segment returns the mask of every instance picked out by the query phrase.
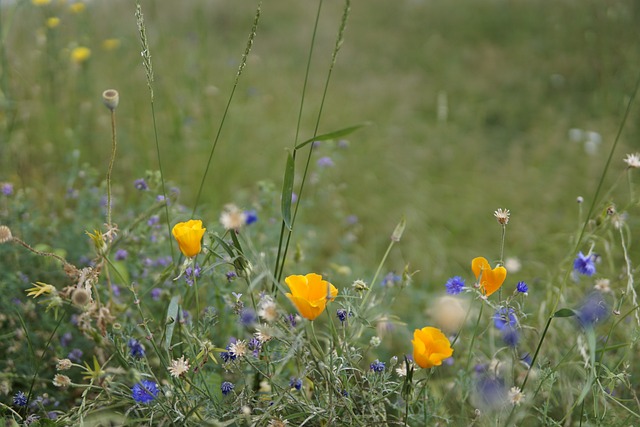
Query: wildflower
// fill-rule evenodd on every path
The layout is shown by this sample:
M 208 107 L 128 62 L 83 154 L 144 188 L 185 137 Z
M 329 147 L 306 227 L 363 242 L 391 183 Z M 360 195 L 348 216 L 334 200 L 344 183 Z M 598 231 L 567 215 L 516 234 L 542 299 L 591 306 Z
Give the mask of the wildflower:
M 516 328 L 517 322 L 517 318 L 515 314 L 515 310 L 511 307 L 502 307 L 497 310 L 493 316 L 494 325 L 497 329 L 501 331 L 508 327 Z
M 72 361 L 67 358 L 63 359 L 59 359 L 56 364 L 56 368 L 58 371 L 62 371 L 70 369 L 72 366 Z
M 380 337 L 378 336 L 372 336 L 369 343 L 370 346 L 375 348 L 380 346 L 382 341 Z
M 74 48 L 71 52 L 71 59 L 74 63 L 79 64 L 83 63 L 87 61 L 91 55 L 91 51 L 88 47 L 81 46 Z
M 283 420 L 280 418 L 275 418 L 271 420 L 270 420 L 266 427 L 286 427 L 288 424 L 288 420 Z
M 13 397 L 13 404 L 16 406 L 23 407 L 27 405 L 27 396 L 22 391 L 18 391 Z
M 260 307 L 258 312 L 258 316 L 268 322 L 271 323 L 278 319 L 277 305 L 274 300 L 270 296 L 266 296 L 261 299 L 260 303 Z
M 400 283 L 402 279 L 403 278 L 399 275 L 394 273 L 394 272 L 390 272 L 382 279 L 381 286 L 386 287 L 392 287 L 396 284 Z
M 500 208 L 494 212 L 494 215 L 498 222 L 502 225 L 507 225 L 509 221 L 510 213 L 511 212 L 507 209 L 502 209 Z
M 90 302 L 91 300 L 91 296 L 89 292 L 85 289 L 83 288 L 76 288 L 75 290 L 74 288 L 72 295 L 71 294 L 72 303 L 78 306 L 84 306 Z
M 0 191 L 3 195 L 7 196 L 11 196 L 13 194 L 14 190 L 13 184 L 7 182 L 0 184 Z
M 352 286 L 355 291 L 360 292 L 364 291 L 369 290 L 369 288 L 366 283 L 362 280 L 360 279 L 358 279 L 353 282 Z
M 341 322 L 342 323 L 343 323 L 347 320 L 348 314 L 347 310 L 343 309 L 338 309 L 336 313 L 337 316 Z
M 67 358 L 77 363 L 79 363 L 80 362 L 83 355 L 83 354 L 82 350 L 75 348 L 77 349 L 73 349 L 67 356 Z
M 221 384 L 220 388 L 223 395 L 227 395 L 232 392 L 235 386 L 231 383 L 226 381 Z
M 517 292 L 527 295 L 528 293 L 528 288 L 527 284 L 523 281 L 521 281 L 517 283 L 516 288 Z
M 377 358 L 375 361 L 370 364 L 370 370 L 374 372 L 379 373 L 383 372 L 385 368 L 385 363 L 380 361 Z
M 235 358 L 237 357 L 240 358 L 245 356 L 248 349 L 246 341 L 242 340 L 241 340 L 230 344 L 229 348 L 228 349 L 230 354 Z
M 133 338 L 130 338 L 127 344 L 129 348 L 130 354 L 133 358 L 142 359 L 145 355 L 145 350 L 143 345 L 137 340 Z
M 238 207 L 232 204 L 227 204 L 224 208 L 222 213 L 220 217 L 220 222 L 225 229 L 226 230 L 237 230 L 246 224 L 247 217 L 245 211 L 240 210 Z
M 590 253 L 585 255 L 581 252 L 579 252 L 576 259 L 574 261 L 574 270 L 581 274 L 588 276 L 592 276 L 596 271 L 595 260 L 595 256 Z
M 510 272 L 515 273 L 521 270 L 522 265 L 519 259 L 515 257 L 509 257 L 505 259 L 505 268 Z
M 288 314 L 287 319 L 291 328 L 295 328 L 297 326 L 297 322 L 298 322 L 300 318 L 298 315 L 293 314 L 289 313 L 291 314 Z
M 273 337 L 273 333 L 271 328 L 267 325 L 261 325 L 256 328 L 256 332 L 254 334 L 255 337 L 263 344 L 268 341 Z
M 177 223 L 172 229 L 172 233 L 179 245 L 181 252 L 187 257 L 195 257 L 201 250 L 201 241 L 206 229 L 202 227 L 202 220 L 188 220 L 190 221 Z
M 596 280 L 594 287 L 597 290 L 603 293 L 607 293 L 611 292 L 610 284 L 610 280 L 605 278 L 600 279 Z
M 64 388 L 68 387 L 71 383 L 71 381 L 69 377 L 65 375 L 61 374 L 56 374 L 54 377 L 53 381 L 53 385 L 57 387 Z
M 196 279 L 200 277 L 201 273 L 201 267 L 197 264 L 193 267 L 190 266 L 185 269 L 185 273 L 184 275 L 186 283 L 190 286 L 193 286 Z
M 438 326 L 448 333 L 454 333 L 460 330 L 464 322 L 467 315 L 467 309 L 465 303 L 458 298 L 448 296 L 444 296 L 439 298 L 434 302 L 432 307 L 429 311 L 429 313 L 433 318 L 437 326 Z
M 184 355 L 183 355 L 178 359 L 173 359 L 171 362 L 171 366 L 167 367 L 172 377 L 177 378 L 181 377 L 183 375 L 188 372 L 190 367 L 188 359 L 186 361 Z
M 49 284 L 41 282 L 37 282 L 35 283 L 31 283 L 35 286 L 26 290 L 28 296 L 32 296 L 36 298 L 44 294 L 50 294 L 56 291 L 55 287 Z
M 252 351 L 253 355 L 253 356 L 257 358 L 262 347 L 262 342 L 259 338 L 255 337 L 252 337 L 249 341 L 248 345 L 248 349 Z
M 292 275 L 287 277 L 285 281 L 292 293 L 285 294 L 293 303 L 299 311 L 301 316 L 309 320 L 313 320 L 319 316 L 325 309 L 327 301 L 333 301 L 338 293 L 337 288 L 327 281 L 322 280 L 322 276 L 314 273 L 310 273 L 304 276 L 300 275 Z
M 492 270 L 487 260 L 483 257 L 477 257 L 472 260 L 472 269 L 482 291 L 484 295 L 488 297 L 495 292 L 502 286 L 507 274 L 507 270 L 502 266 L 497 266 Z
M 103 92 L 102 97 L 104 105 L 110 110 L 113 111 L 116 109 L 119 103 L 119 94 L 117 90 L 113 89 L 108 89 Z
M 503 405 L 507 399 L 507 392 L 503 379 L 490 374 L 483 374 L 477 381 L 475 389 L 474 400 L 477 401 L 476 405 L 489 409 L 494 409 Z
M 148 185 L 143 177 L 139 179 L 136 179 L 134 182 L 134 187 L 138 190 L 143 191 L 148 190 Z
M 455 295 L 460 293 L 463 291 L 465 283 L 463 279 L 459 276 L 455 276 L 449 279 L 448 279 L 446 283 L 445 282 L 446 291 L 448 294 Z
M 640 153 L 635 153 L 633 154 L 627 154 L 625 160 L 624 158 L 624 162 L 628 165 L 628 168 L 640 168 Z
M 246 225 L 250 225 L 258 221 L 257 211 L 253 210 L 247 210 L 244 212 L 245 216 L 245 223 Z
M 119 39 L 115 38 L 109 38 L 102 41 L 102 48 L 107 51 L 111 51 L 115 50 L 119 48 L 121 43 Z
M 512 326 L 506 326 L 502 331 L 502 339 L 505 344 L 510 347 L 515 348 L 519 341 L 520 337 L 517 328 Z
M 4 225 L 0 225 L 0 244 L 3 244 L 9 242 L 13 240 L 13 237 L 10 228 Z
M 115 254 L 114 259 L 117 261 L 121 261 L 126 259 L 128 255 L 128 251 L 125 249 L 118 249 Z
M 239 318 L 240 322 L 245 326 L 249 326 L 253 325 L 256 321 L 256 314 L 252 309 L 248 308 L 245 308 L 240 311 Z
M 52 1 L 50 0 L 31 0 L 32 4 L 36 5 L 37 6 L 42 6 L 47 5 Z
M 448 339 L 439 329 L 432 327 L 426 327 L 414 330 L 414 339 L 412 340 L 413 348 L 413 358 L 416 364 L 422 368 L 430 368 L 441 365 L 443 360 L 452 356 L 453 350 Z
M 576 317 L 581 325 L 585 328 L 592 327 L 608 317 L 609 312 L 609 308 L 601 293 L 596 291 L 589 294 L 581 306 L 576 312 Z
M 83 2 L 74 2 L 69 5 L 69 8 L 71 12 L 77 14 L 82 12 L 85 10 L 86 6 Z
M 333 161 L 330 157 L 326 156 L 318 159 L 317 164 L 320 167 L 330 167 L 334 166 L 334 162 Z
M 519 406 L 520 404 L 524 399 L 525 398 L 525 394 L 523 393 L 519 387 L 513 386 L 510 390 L 508 394 L 510 402 L 515 406 Z
M 300 378 L 292 377 L 290 380 L 290 388 L 292 389 L 301 390 L 302 386 L 302 381 Z
M 139 403 L 146 404 L 152 401 L 158 396 L 159 390 L 157 383 L 149 380 L 143 380 L 139 383 L 135 384 L 132 388 L 132 397 L 135 401 Z

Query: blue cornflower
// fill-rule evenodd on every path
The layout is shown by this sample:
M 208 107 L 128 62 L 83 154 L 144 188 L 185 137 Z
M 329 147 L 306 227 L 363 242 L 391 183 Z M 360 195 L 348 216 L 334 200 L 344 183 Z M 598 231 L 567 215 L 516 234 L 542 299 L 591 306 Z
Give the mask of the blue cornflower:
M 532 359 L 531 355 L 527 352 L 528 353 L 524 353 L 520 358 L 521 361 L 529 367 L 530 367 L 532 363 Z
M 220 388 L 223 395 L 227 395 L 231 392 L 232 392 L 235 386 L 231 383 L 226 381 L 221 384 Z
M 243 325 L 248 326 L 253 325 L 256 321 L 257 320 L 256 313 L 250 308 L 244 308 L 240 311 L 239 318 L 240 321 Z
M 128 251 L 124 249 L 118 249 L 115 254 L 114 259 L 117 261 L 121 261 L 126 259 L 128 255 Z
M 509 325 L 507 325 L 502 331 L 502 338 L 505 344 L 510 347 L 515 348 L 519 341 L 520 337 L 517 328 Z
M 336 313 L 337 316 L 342 323 L 343 323 L 347 320 L 348 314 L 347 310 L 345 309 L 338 309 Z
M 135 358 L 142 359 L 145 355 L 145 350 L 143 345 L 137 340 L 133 338 L 130 338 L 127 344 L 129 348 L 130 351 L 130 355 Z
M 380 361 L 376 359 L 375 361 L 370 364 L 370 370 L 379 373 L 383 372 L 385 368 L 385 363 Z
M 300 390 L 301 390 L 302 385 L 302 381 L 300 378 L 292 377 L 290 380 L 290 388 L 294 388 L 299 391 Z
M 155 382 L 148 380 L 143 380 L 139 383 L 135 384 L 132 388 L 132 397 L 136 402 L 146 404 L 154 400 L 157 396 L 159 392 L 158 386 Z
M 16 406 L 22 407 L 26 406 L 27 402 L 27 397 L 22 391 L 18 391 L 13 397 L 13 404 Z
M 447 294 L 455 295 L 460 293 L 464 290 L 465 282 L 460 276 L 455 276 L 449 279 L 445 284 Z
M 148 190 L 148 186 L 146 182 L 143 178 L 141 178 L 134 181 L 134 186 L 136 189 L 141 191 Z
M 222 358 L 224 362 L 229 362 L 227 361 L 235 360 L 236 358 L 235 354 L 229 351 L 231 346 L 231 344 L 229 344 L 226 346 L 226 350 L 228 351 L 222 352 L 220 354 L 221 359 Z
M 245 213 L 245 224 L 248 225 L 252 224 L 258 221 L 257 211 L 253 210 L 247 210 L 243 213 Z
M 523 281 L 521 281 L 517 283 L 516 288 L 517 292 L 525 294 L 529 293 L 528 292 L 528 288 L 527 284 Z
M 258 357 L 262 346 L 262 342 L 257 338 L 254 337 L 249 340 L 248 345 L 249 351 L 250 349 L 253 353 L 253 357 Z
M 517 324 L 517 320 L 514 309 L 510 307 L 502 307 L 497 310 L 493 317 L 494 325 L 498 330 L 503 331 L 506 327 L 515 328 Z
M 600 292 L 593 292 L 587 296 L 581 307 L 576 312 L 576 317 L 581 325 L 586 328 L 591 327 L 608 317 L 609 311 L 608 305 Z
M 596 271 L 595 260 L 595 256 L 590 253 L 585 255 L 581 252 L 579 252 L 576 259 L 574 261 L 574 269 L 579 273 L 588 276 L 592 276 Z
M 490 375 L 483 375 L 477 380 L 476 387 L 477 395 L 479 402 L 483 407 L 490 408 L 497 408 L 507 400 L 508 392 L 503 379 Z
M 326 156 L 318 159 L 317 164 L 320 167 L 330 167 L 334 166 L 334 162 L 333 161 L 330 157 Z

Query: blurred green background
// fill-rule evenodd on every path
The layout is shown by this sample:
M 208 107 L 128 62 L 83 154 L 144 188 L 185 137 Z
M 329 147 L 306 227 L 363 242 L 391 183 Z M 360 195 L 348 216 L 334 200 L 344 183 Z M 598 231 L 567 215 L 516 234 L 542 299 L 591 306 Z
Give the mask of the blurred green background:
M 582 195 L 589 206 L 640 70 L 639 1 L 565 0 L 554 1 L 460 0 L 354 0 L 320 123 L 320 134 L 365 121 L 373 124 L 348 137 L 348 147 L 322 143 L 312 159 L 313 178 L 304 197 L 313 204 L 301 213 L 296 240 L 318 264 L 348 264 L 355 274 L 370 278 L 397 222 L 406 216 L 407 230 L 388 267 L 400 271 L 409 262 L 420 288 L 438 289 L 450 275 L 468 273 L 468 261 L 475 256 L 498 259 L 501 229 L 491 214 L 498 208 L 511 209 L 505 255 L 518 257 L 524 264 L 523 277 L 542 276 L 568 254 L 570 234 L 579 229 L 577 197 Z M 116 88 L 122 98 L 117 113 L 119 147 L 113 175 L 116 200 L 121 209 L 137 194 L 132 182 L 158 167 L 150 105 L 132 0 L 93 1 L 76 13 L 58 1 L 39 7 L 25 0 L 12 4 L 2 1 L 2 66 L 0 116 L 0 181 L 13 182 L 16 189 L 33 188 L 40 203 L 30 216 L 66 211 L 70 202 L 65 195 L 85 163 L 105 174 L 110 152 L 110 116 L 100 99 L 103 89 Z M 256 1 L 142 1 L 154 70 L 154 106 L 165 177 L 181 190 L 181 204 L 192 206 L 218 128 L 254 18 Z M 215 222 L 223 205 L 231 201 L 248 207 L 260 180 L 281 187 L 287 148 L 292 147 L 317 1 L 264 1 L 257 37 L 231 107 L 208 176 L 198 216 Z M 299 139 L 311 138 L 344 3 L 328 0 L 323 3 Z M 626 203 L 624 154 L 638 150 L 639 108 L 633 105 L 604 187 L 620 182 L 611 200 Z M 91 58 L 79 65 L 70 60 L 70 51 L 79 45 L 91 48 Z M 335 166 L 319 168 L 315 160 L 330 155 Z M 106 39 L 117 39 L 118 47 L 104 48 Z M 315 233 L 315 242 L 304 248 L 308 233 Z M 345 223 L 351 214 L 358 217 L 358 226 Z M 51 27 L 51 17 L 60 18 L 59 26 Z M 86 230 L 97 224 L 78 224 Z

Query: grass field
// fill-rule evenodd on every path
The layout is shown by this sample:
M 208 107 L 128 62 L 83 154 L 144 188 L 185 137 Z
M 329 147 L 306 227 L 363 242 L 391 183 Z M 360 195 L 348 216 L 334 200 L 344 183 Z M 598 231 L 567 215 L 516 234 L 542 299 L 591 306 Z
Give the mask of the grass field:
M 253 233 L 256 261 L 264 252 L 269 265 L 280 230 L 279 199 L 288 152 L 299 141 L 359 123 L 369 124 L 344 138 L 321 142 L 315 147 L 291 246 L 289 269 L 315 271 L 346 287 L 357 278 L 370 280 L 384 255 L 393 229 L 403 217 L 407 224 L 402 240 L 392 250 L 381 273 L 415 271 L 411 283 L 384 315 L 397 316 L 413 330 L 429 320 L 429 309 L 450 276 L 469 274 L 469 260 L 482 254 L 492 263 L 516 257 L 522 265 L 507 281 L 529 283 L 529 300 L 517 309 L 529 316 L 521 344 L 533 354 L 552 307 L 576 306 L 590 287 L 575 288 L 568 279 L 577 251 L 590 252 L 590 244 L 603 259 L 598 275 L 620 284 L 614 299 L 626 312 L 632 331 L 604 334 L 631 345 L 611 373 L 637 355 L 635 305 L 628 302 L 627 278 L 637 271 L 638 201 L 633 191 L 636 179 L 622 159 L 638 150 L 640 107 L 634 98 L 640 71 L 640 7 L 636 1 L 352 0 L 344 37 L 323 102 L 323 92 L 345 3 L 334 0 L 264 2 L 246 67 L 237 75 L 257 11 L 255 1 L 142 1 L 154 76 L 152 101 L 142 61 L 134 2 L 117 0 L 80 3 L 23 1 L 0 3 L 2 44 L 0 76 L 0 183 L 12 183 L 14 196 L 0 199 L 0 221 L 24 240 L 59 253 L 78 266 L 93 246 L 83 233 L 103 227 L 105 176 L 111 153 L 111 116 L 100 100 L 104 89 L 116 88 L 120 95 L 117 117 L 118 147 L 112 177 L 114 220 L 121 228 L 136 216 L 135 210 L 150 207 L 161 186 L 147 172 L 161 169 L 168 188 L 179 189 L 178 206 L 172 207 L 170 224 L 189 219 L 216 135 L 220 134 L 195 215 L 215 224 L 226 203 L 260 211 L 260 232 Z M 532 402 L 522 425 L 572 425 L 580 419 L 573 399 L 547 398 L 546 403 Z M 30 262 L 4 246 L 0 248 L 4 271 L 0 277 L 13 290 L 17 270 L 39 282 L 38 271 L 59 279 L 55 266 Z M 582 359 L 574 348 L 567 377 L 558 374 L 557 387 L 576 398 L 588 370 L 577 369 Z M 619 426 L 640 414 L 633 385 L 624 394 L 628 411 L 609 408 Z M 478 402 L 464 398 L 460 420 L 451 404 L 438 420 L 466 426 Z M 394 335 L 380 349 L 380 358 L 398 356 L 411 334 L 409 330 Z M 623 252 L 614 227 L 606 227 L 610 205 L 625 213 Z M 492 215 L 500 207 L 511 211 L 502 257 L 502 229 Z M 590 425 L 608 425 L 600 412 L 581 409 Z M 567 326 L 548 338 L 555 347 L 576 331 Z M 149 193 L 137 191 L 133 183 L 142 177 L 155 184 Z M 453 368 L 441 382 L 469 380 Z M 77 47 L 90 48 L 90 57 L 72 59 Z M 593 205 L 582 246 L 575 243 Z M 470 318 L 489 319 L 492 313 L 470 310 Z M 553 351 L 542 360 L 557 364 L 561 354 Z M 301 99 L 309 56 L 310 64 L 303 109 Z M 481 334 L 479 329 L 460 341 L 468 344 Z M 302 163 L 297 164 L 296 186 L 302 181 Z M 639 375 L 631 368 L 623 374 L 637 381 Z M 313 48 L 311 43 L 320 3 L 320 13 Z M 294 426 L 303 421 L 284 411 Z M 497 350 L 493 339 L 484 354 Z

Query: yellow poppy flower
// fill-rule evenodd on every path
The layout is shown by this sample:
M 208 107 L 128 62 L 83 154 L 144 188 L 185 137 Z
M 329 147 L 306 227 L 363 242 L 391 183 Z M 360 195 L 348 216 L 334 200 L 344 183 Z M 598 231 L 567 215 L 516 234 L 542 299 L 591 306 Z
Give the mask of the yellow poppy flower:
M 502 266 L 498 266 L 492 269 L 491 268 L 487 260 L 483 257 L 477 257 L 472 260 L 472 269 L 477 280 L 479 280 L 480 287 L 485 296 L 489 296 L 498 290 L 502 286 L 507 274 L 507 270 Z
M 177 223 L 172 229 L 172 233 L 177 242 L 182 253 L 188 257 L 193 257 L 200 253 L 201 249 L 201 241 L 206 229 L 202 227 L 202 220 L 188 220 L 190 221 Z
M 314 273 L 310 273 L 306 275 L 292 275 L 285 278 L 285 282 L 288 286 L 291 292 L 285 295 L 291 300 L 298 310 L 301 316 L 309 320 L 313 320 L 319 316 L 324 310 L 328 300 L 333 301 L 338 293 L 337 288 L 327 281 L 322 279 L 322 276 Z
M 453 352 L 450 342 L 446 336 L 438 329 L 433 327 L 425 327 L 423 328 L 414 330 L 414 339 L 412 340 L 413 348 L 413 354 L 414 362 L 422 368 L 430 368 L 441 365 L 443 360 L 452 356 Z
M 88 60 L 91 55 L 91 50 L 86 47 L 81 46 L 74 48 L 71 52 L 71 60 L 75 63 L 79 64 L 84 62 Z

